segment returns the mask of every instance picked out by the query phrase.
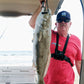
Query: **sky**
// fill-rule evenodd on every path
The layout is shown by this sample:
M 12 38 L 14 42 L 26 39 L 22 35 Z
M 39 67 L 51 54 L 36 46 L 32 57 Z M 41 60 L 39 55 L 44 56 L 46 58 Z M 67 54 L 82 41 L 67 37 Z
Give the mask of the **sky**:
M 33 31 L 34 31 L 29 25 L 29 21 L 31 17 L 32 16 L 28 16 L 12 17 L 4 17 L 0 16 L 0 51 L 32 51 L 33 49 L 33 45 L 32 41 L 33 37 Z M 69 33 L 74 34 L 80 38 L 81 42 L 82 45 L 83 24 L 83 15 L 81 6 L 80 1 L 81 0 L 64 0 L 64 1 L 62 5 L 60 10 L 58 11 L 65 10 L 69 12 L 70 12 L 71 16 L 72 25 L 69 31 Z M 10 61 L 8 58 L 9 57 L 4 57 L 6 58 L 2 57 L 0 59 L 0 64 L 2 61 L 2 63 L 6 61 L 6 63 L 7 65 L 7 62 L 10 63 L 12 62 L 14 66 L 14 64 L 16 59 L 16 66 L 18 62 L 19 65 L 24 65 L 23 60 L 23 58 L 24 58 L 25 61 L 26 59 L 26 63 L 24 64 L 28 65 L 27 61 L 28 61 L 27 57 L 23 57 L 23 55 L 22 57 L 10 57 Z M 56 20 L 56 15 L 53 15 L 52 18 L 52 29 L 54 29 Z M 30 60 L 32 63 L 32 58 Z M 29 65 L 31 65 L 30 63 Z
M 0 41 L 0 50 L 3 51 L 9 51 L 7 50 L 14 51 L 23 51 L 27 50 L 31 51 L 32 49 L 31 45 L 32 46 L 33 31 L 32 27 L 31 29 L 28 23 L 28 21 L 30 17 L 26 16 L 22 16 L 20 17 L 14 18 L 16 17 L 13 18 L 9 17 L 11 18 L 1 17 L 0 18 L 0 27 L 1 25 L 0 30 L 0 38 L 1 36 Z

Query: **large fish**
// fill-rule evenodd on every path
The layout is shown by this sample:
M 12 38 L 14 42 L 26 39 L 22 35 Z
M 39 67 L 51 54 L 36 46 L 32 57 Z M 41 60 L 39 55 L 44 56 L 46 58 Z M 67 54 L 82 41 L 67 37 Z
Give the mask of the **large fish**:
M 37 70 L 38 78 L 38 84 L 44 84 L 43 78 L 45 73 L 45 71 L 47 71 L 46 65 L 47 67 L 49 63 L 49 62 L 48 58 L 49 60 L 50 49 L 51 35 L 51 24 L 52 26 L 51 21 L 52 23 L 51 18 L 51 13 L 50 9 L 47 9 L 47 13 L 45 9 L 46 8 L 42 8 L 42 11 L 40 13 L 37 17 L 35 27 L 34 37 L 33 44 L 33 62 Z

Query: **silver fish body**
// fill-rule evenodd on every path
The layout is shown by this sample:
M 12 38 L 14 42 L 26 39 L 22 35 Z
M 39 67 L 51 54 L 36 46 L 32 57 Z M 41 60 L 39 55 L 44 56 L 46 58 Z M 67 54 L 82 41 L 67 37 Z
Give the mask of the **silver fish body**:
M 50 52 L 50 48 L 51 36 L 51 27 L 52 23 L 51 18 L 51 13 L 50 8 L 48 12 L 49 13 L 43 14 L 42 15 L 42 11 L 44 11 L 43 9 L 37 17 L 35 27 L 34 37 L 33 48 L 33 62 L 37 70 L 38 78 L 38 84 L 44 84 L 43 78 L 45 73 L 45 71 L 47 64 L 50 64 L 46 62 L 50 62 L 48 60 Z

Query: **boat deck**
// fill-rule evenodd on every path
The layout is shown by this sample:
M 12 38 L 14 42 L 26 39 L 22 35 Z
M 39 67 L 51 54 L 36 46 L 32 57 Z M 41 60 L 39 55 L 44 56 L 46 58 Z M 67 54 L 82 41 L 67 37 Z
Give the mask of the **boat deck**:
M 34 68 L 30 67 L 32 66 L 28 67 L 24 67 L 14 66 L 11 66 L 7 67 L 0 67 L 0 84 L 36 84 L 35 80 L 36 74 Z
M 0 66 L 0 84 L 36 84 L 36 78 L 37 74 L 36 76 L 36 70 L 31 66 L 24 66 L 26 67 L 18 66 Z M 74 69 L 76 74 L 75 79 L 75 83 L 73 84 L 79 84 L 79 77 L 77 72 L 76 71 L 75 66 Z

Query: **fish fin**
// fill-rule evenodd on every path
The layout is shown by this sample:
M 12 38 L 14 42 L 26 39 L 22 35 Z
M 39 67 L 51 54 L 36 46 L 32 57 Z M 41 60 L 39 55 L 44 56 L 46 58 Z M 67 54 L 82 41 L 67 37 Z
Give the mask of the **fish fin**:
M 35 62 L 34 64 L 33 62 L 32 67 L 36 68 Z
M 46 35 L 46 31 L 43 31 L 43 36 L 45 39 Z
M 49 51 L 48 58 L 45 70 L 44 74 L 44 78 L 46 74 L 49 66 L 51 55 L 51 53 Z
M 42 37 L 42 31 L 40 31 L 39 35 L 39 39 L 37 40 L 41 41 Z

